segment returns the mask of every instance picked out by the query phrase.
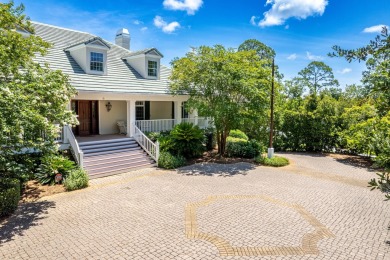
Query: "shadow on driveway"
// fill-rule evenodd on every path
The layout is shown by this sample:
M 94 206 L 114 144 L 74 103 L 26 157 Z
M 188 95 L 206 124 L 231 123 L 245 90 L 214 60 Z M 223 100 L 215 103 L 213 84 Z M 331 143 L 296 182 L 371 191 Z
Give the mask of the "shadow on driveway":
M 32 226 L 38 225 L 37 222 L 41 219 L 45 218 L 48 208 L 55 208 L 55 203 L 47 201 L 38 201 L 40 202 L 25 203 L 21 204 L 18 208 L 16 212 L 7 219 L 0 223 L 0 246 L 5 243 L 11 241 L 15 235 L 23 236 L 23 231 L 28 229 Z
M 183 175 L 200 176 L 216 176 L 231 177 L 235 175 L 241 174 L 242 175 L 246 175 L 249 170 L 255 169 L 256 166 L 250 163 L 240 162 L 241 163 L 229 164 L 205 163 L 201 163 L 188 166 L 180 168 L 177 171 L 178 173 Z

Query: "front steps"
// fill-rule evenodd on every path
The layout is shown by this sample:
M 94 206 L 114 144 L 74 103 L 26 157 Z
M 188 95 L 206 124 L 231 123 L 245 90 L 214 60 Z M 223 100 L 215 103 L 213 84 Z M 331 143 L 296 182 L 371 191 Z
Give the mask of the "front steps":
M 119 139 L 85 142 L 80 142 L 79 145 L 84 154 L 84 161 L 83 168 L 88 172 L 90 179 L 112 175 L 136 169 L 155 166 L 154 162 L 143 150 L 133 138 L 121 138 Z

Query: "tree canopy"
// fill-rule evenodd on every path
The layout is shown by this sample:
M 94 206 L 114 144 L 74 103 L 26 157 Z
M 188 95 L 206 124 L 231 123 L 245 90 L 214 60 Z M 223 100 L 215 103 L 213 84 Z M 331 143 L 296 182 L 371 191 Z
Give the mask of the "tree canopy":
M 220 45 L 211 47 L 205 46 L 198 47 L 187 53 L 185 57 L 172 61 L 171 90 L 173 94 L 188 94 L 190 97 L 188 103 L 190 107 L 197 109 L 202 116 L 212 117 L 217 132 L 219 152 L 222 156 L 225 151 L 225 147 L 226 139 L 230 131 L 239 127 L 242 120 L 257 116 L 262 111 L 266 111 L 269 105 L 269 98 L 270 80 L 271 72 L 269 68 L 263 66 L 266 62 L 257 55 L 256 51 L 236 51 L 233 49 L 227 49 Z
M 70 97 L 76 93 L 75 89 L 69 84 L 68 79 L 61 71 L 54 71 L 44 64 L 39 64 L 33 60 L 38 55 L 44 55 L 50 45 L 34 34 L 34 30 L 27 18 L 23 13 L 24 9 L 23 5 L 15 7 L 13 2 L 0 4 L 0 122 L 0 144 L 2 151 L 0 155 L 0 174 L 9 171 L 9 165 L 14 161 L 14 154 L 27 148 L 31 151 L 38 151 L 42 153 L 51 153 L 57 151 L 54 141 L 58 134 L 58 128 L 55 124 L 65 125 L 69 123 L 73 124 L 77 122 L 75 116 L 66 107 L 70 101 Z M 19 31 L 29 32 L 23 36 Z
M 313 61 L 308 64 L 308 66 L 303 69 L 298 73 L 299 77 L 300 83 L 303 87 L 307 87 L 312 94 L 316 94 L 320 92 L 324 88 L 331 87 L 335 87 L 340 86 L 338 82 L 334 77 L 332 69 L 327 65 L 323 62 L 319 61 Z

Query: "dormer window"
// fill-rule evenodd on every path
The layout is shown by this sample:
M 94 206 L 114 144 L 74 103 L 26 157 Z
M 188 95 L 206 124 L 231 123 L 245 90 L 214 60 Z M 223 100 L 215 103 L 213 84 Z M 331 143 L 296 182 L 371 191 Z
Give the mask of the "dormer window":
M 103 53 L 91 52 L 90 55 L 90 70 L 92 71 L 96 71 L 103 72 L 104 65 L 103 60 Z
M 72 57 L 78 64 L 83 70 L 86 74 L 101 75 L 107 75 L 108 70 L 107 67 L 107 53 L 110 49 L 110 45 L 100 38 L 98 37 L 94 37 L 88 40 L 76 43 L 64 49 L 64 51 L 69 52 Z
M 148 61 L 148 76 L 151 77 L 157 77 L 157 61 Z

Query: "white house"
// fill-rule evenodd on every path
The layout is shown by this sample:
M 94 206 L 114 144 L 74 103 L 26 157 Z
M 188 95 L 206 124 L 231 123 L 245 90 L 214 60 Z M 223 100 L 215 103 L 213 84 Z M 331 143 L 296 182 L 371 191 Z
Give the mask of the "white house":
M 184 108 L 184 103 L 189 97 L 185 95 L 171 96 L 168 91 L 170 70 L 159 63 L 163 56 L 156 48 L 134 51 L 130 50 L 130 35 L 127 29 L 121 29 L 116 32 L 115 44 L 106 41 L 97 36 L 87 33 L 35 22 L 32 22 L 36 34 L 46 41 L 53 44 L 46 56 L 37 58 L 39 62 L 47 62 L 51 68 L 60 70 L 69 76 L 70 82 L 76 89 L 78 93 L 72 100 L 68 107 L 78 115 L 79 125 L 72 128 L 65 125 L 62 143 L 69 143 L 77 161 L 89 171 L 90 175 L 101 176 L 139 166 L 150 165 L 150 161 L 140 149 L 135 140 L 155 161 L 158 156 L 158 147 L 147 139 L 143 132 L 152 131 L 170 130 L 174 125 L 184 120 L 198 124 L 205 125 L 207 121 L 202 118 L 198 118 L 196 112 L 188 113 Z M 127 135 L 119 136 L 120 131 Z

